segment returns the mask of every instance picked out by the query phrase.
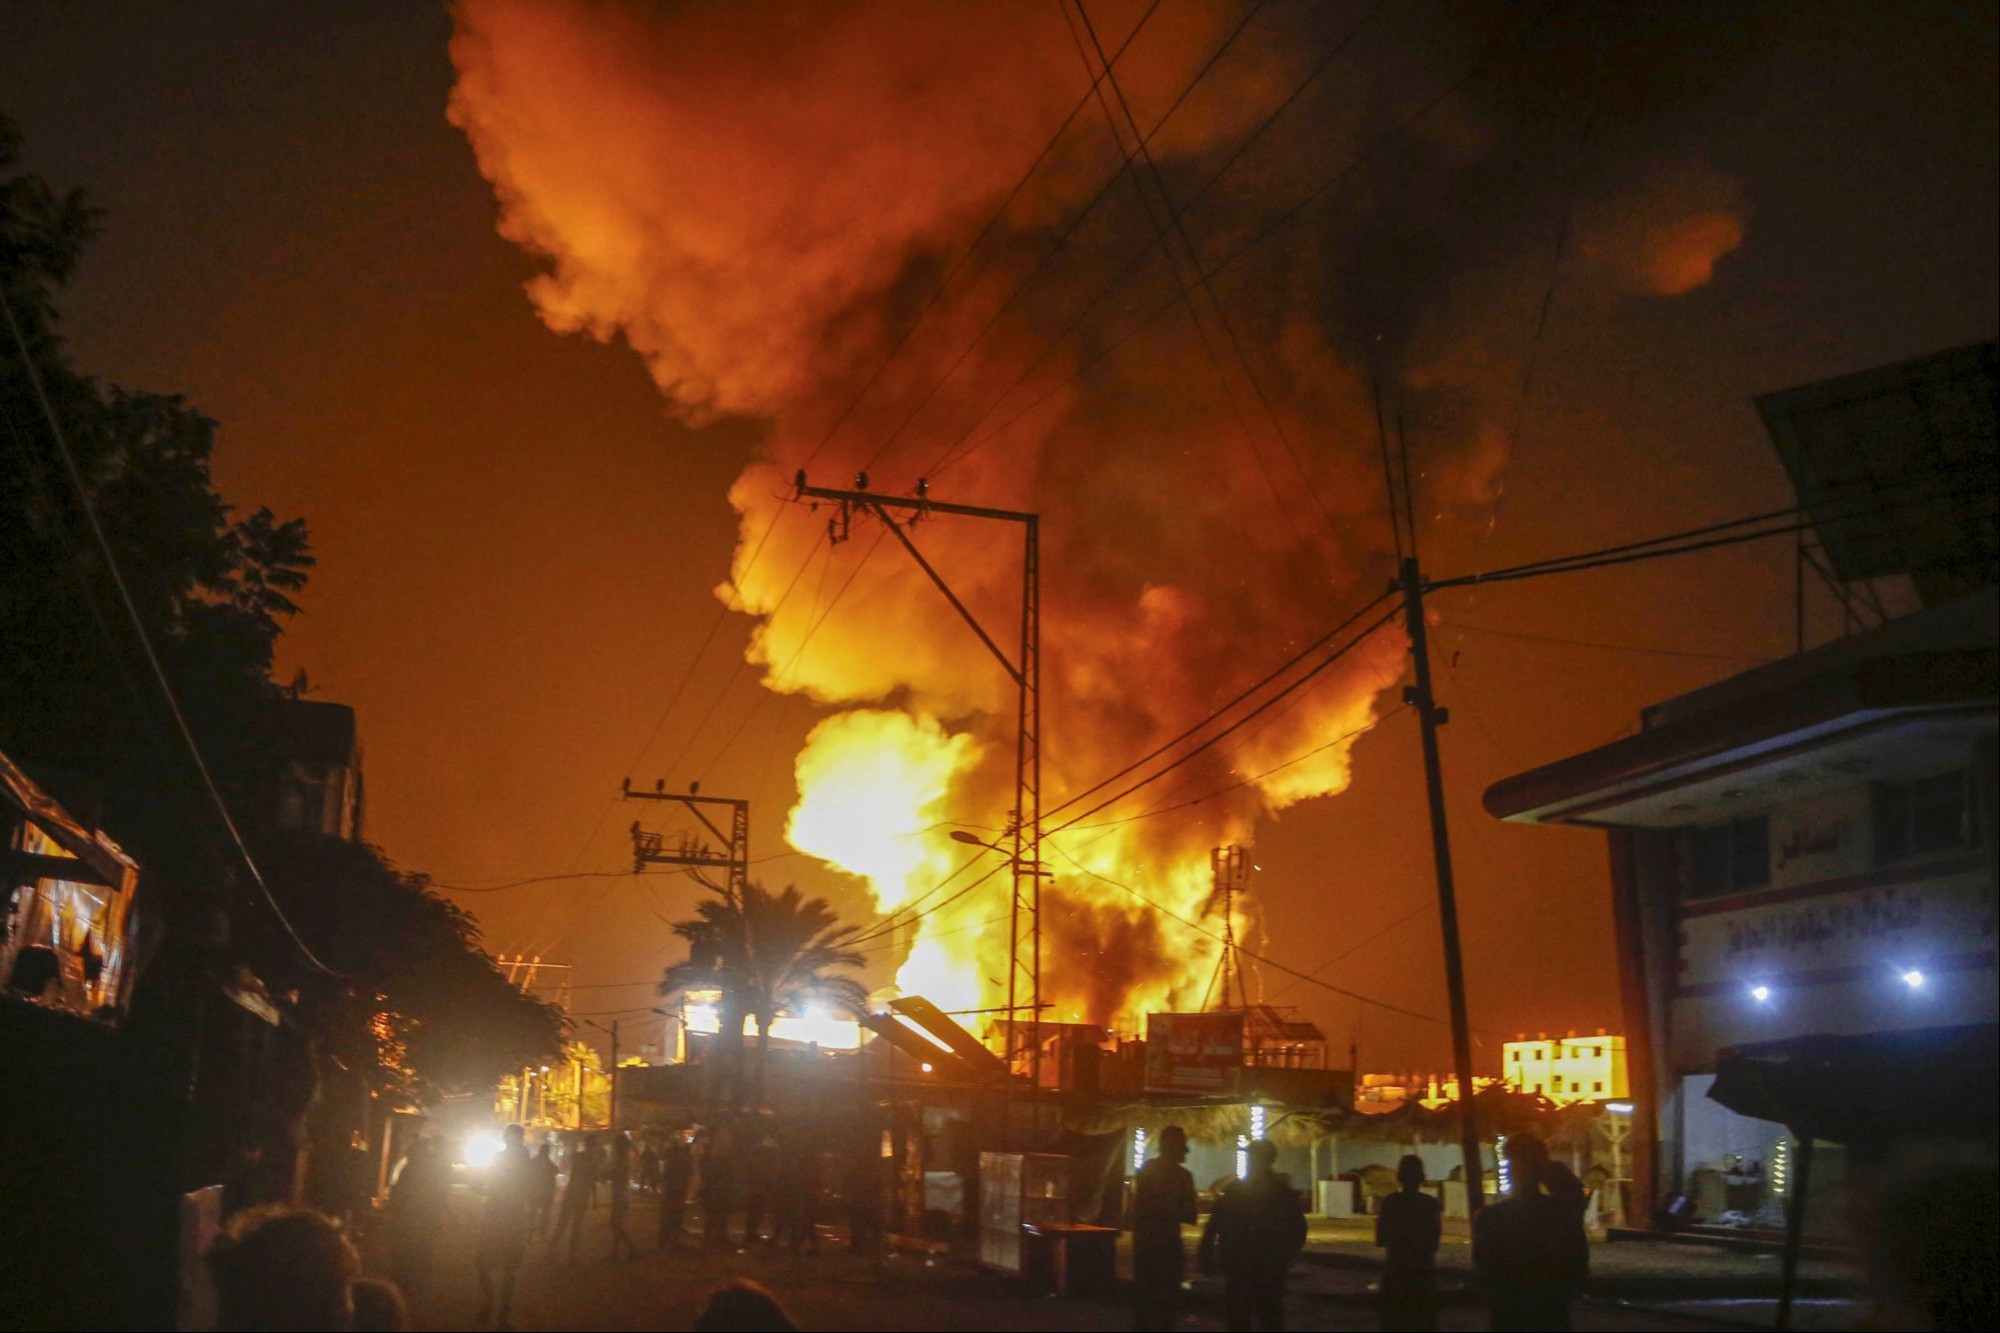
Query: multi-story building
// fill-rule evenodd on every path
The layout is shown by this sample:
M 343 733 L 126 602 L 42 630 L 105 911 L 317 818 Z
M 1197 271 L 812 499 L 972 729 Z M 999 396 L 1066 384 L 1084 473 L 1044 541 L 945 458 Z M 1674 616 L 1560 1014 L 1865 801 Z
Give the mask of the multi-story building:
M 356 842 L 363 838 L 364 794 L 361 747 L 354 710 L 346 705 L 294 697 L 283 702 L 284 732 L 280 741 L 282 767 L 274 793 L 273 817 L 279 827 L 312 831 Z
M 1503 1081 L 1511 1091 L 1540 1095 L 1560 1104 L 1590 1101 L 1622 1100 L 1630 1095 L 1624 1037 L 1601 1031 L 1586 1037 L 1571 1033 L 1560 1039 L 1521 1039 L 1503 1043 Z
M 1994 345 L 1987 345 L 1764 398 L 1758 402 L 1813 523 L 1815 550 L 1858 616 L 1877 579 L 1901 579 L 1921 608 L 1643 710 L 1639 733 L 1505 780 L 1485 793 L 1488 811 L 1506 820 L 1598 829 L 1607 833 L 1634 1108 L 1634 1216 L 1652 1218 L 1655 1202 L 1679 1193 L 1701 1216 L 1774 1219 L 1820 1143 L 1811 1194 L 1826 1200 L 1854 1161 L 1882 1162 L 1902 1144 L 1990 1158 L 1996 1113 L 1996 751 L 1996 619 Z

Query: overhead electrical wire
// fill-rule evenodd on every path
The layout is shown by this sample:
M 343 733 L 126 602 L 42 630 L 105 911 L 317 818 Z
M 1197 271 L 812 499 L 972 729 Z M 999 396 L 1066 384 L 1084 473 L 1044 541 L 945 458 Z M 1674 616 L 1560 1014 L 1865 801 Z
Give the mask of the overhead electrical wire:
M 1733 662 L 1767 662 L 1774 659 L 1756 654 L 1706 652 L 1604 642 L 1534 634 L 1449 620 L 1439 620 L 1440 625 L 1472 633 L 1530 642 L 1645 655 Z
M 1246 947 L 1239 942 L 1233 945 L 1236 952 L 1265 966 L 1342 996 L 1370 1006 L 1438 1025 L 1449 1025 L 1448 1019 L 1411 1009 L 1333 984 Z M 1230 943 L 1224 936 L 1164 906 L 1128 884 L 1093 870 L 1057 848 L 1058 852 L 1087 875 L 1122 891 L 1159 914 L 1219 943 Z
M 1409 705 L 1400 705 L 1381 716 L 1334 738 L 1316 745 L 1268 768 L 1188 800 L 1154 807 L 1135 815 L 1074 826 L 1078 831 L 1119 826 L 1196 806 L 1253 784 L 1335 747 L 1354 740 L 1408 709 Z
M 1148 763 L 1216 722 L 1229 711 L 1279 679 L 1320 650 L 1395 593 L 1384 591 L 1261 678 L 1242 690 L 1199 720 L 1138 758 L 1068 797 L 1044 813 L 1044 819 L 1050 818 Z
M 1167 764 L 1052 829 L 1041 831 L 1044 838 L 1078 824 L 1165 776 L 1242 727 L 1334 665 L 1377 630 L 1401 613 L 1400 601 L 1361 630 L 1345 644 L 1324 657 L 1303 675 L 1285 686 L 1249 712 L 1212 736 L 1178 755 Z
M 873 469 L 883 456 L 900 438 L 902 434 L 965 362 L 1047 266 L 1054 256 L 1065 253 L 1069 239 L 1094 212 L 1129 164 L 1128 155 L 1044 250 L 1029 271 L 1013 287 L 1006 298 L 994 310 L 900 422 L 876 447 L 863 465 L 863 472 Z M 1098 81 L 1094 80 L 1078 104 L 1077 111 L 1098 93 Z M 1192 88 L 1214 63 L 1213 56 L 1187 87 Z M 1236 34 L 1233 30 L 1224 43 L 1224 50 Z M 1164 122 L 1163 116 L 1151 132 L 1155 134 Z M 1181 98 L 1176 98 L 1173 107 L 1179 107 Z M 1126 44 L 1138 33 L 1136 27 Z M 1125 45 L 1121 45 L 1119 55 L 1123 53 Z M 1154 11 L 1148 9 L 1146 18 Z
M 1042 348 L 988 406 L 940 452 L 921 475 L 934 479 L 963 461 L 999 433 L 995 431 L 967 443 L 981 425 L 1028 379 L 1044 360 L 1140 268 L 1163 243 L 1169 227 L 1156 227 L 1154 234 L 1109 280 Z M 1232 152 L 1183 203 L 1169 210 L 1168 226 L 1176 225 L 1235 165 L 1242 156 L 1355 39 L 1375 12 L 1372 8 L 1341 37 L 1273 109 L 1240 140 Z M 1108 348 L 1107 353 L 1183 300 L 1179 292 L 1146 315 L 1134 329 Z M 1197 281 L 1205 283 L 1232 263 L 1234 255 L 1214 268 L 1205 270 L 1196 260 Z M 1070 381 L 1105 358 L 1101 356 L 1079 367 L 1056 386 Z M 1149 143 L 1165 120 L 1157 122 L 1140 143 Z M 1008 419 L 1007 426 L 1026 413 Z M 1036 404 L 1055 391 L 1052 387 Z M 1118 168 L 1123 173 L 1130 161 Z
M 144 657 L 202 787 L 236 855 L 266 907 L 300 955 L 314 970 L 331 977 L 343 976 L 325 963 L 306 943 L 269 888 L 219 790 L 161 662 L 99 518 L 89 490 L 47 391 L 29 344 L 8 300 L 0 293 L 0 305 L 27 378 L 75 494 L 75 498 Z
M 857 407 L 980 248 L 1092 98 L 1099 80 L 1095 80 L 1082 94 L 1030 164 L 1012 186 L 956 261 L 941 276 L 930 294 L 830 426 L 800 466 L 809 468 Z M 1115 64 L 1164 1 L 1154 0 L 1130 31 L 1112 59 Z
M 1213 280 L 1303 214 L 1304 210 L 1372 159 L 1377 152 L 1413 128 L 1489 66 L 1493 49 L 1501 45 L 1502 38 L 1493 38 L 1458 77 L 1408 117 L 1391 127 L 1338 171 L 1295 202 L 1201 273 L 1204 280 Z M 924 474 L 933 480 L 965 460 L 1052 398 L 1056 393 L 1108 359 L 1180 302 L 1178 293 L 1140 316 L 1130 329 L 1044 389 L 1020 410 L 977 438 L 966 440 L 1034 370 L 1034 363 L 991 403 L 978 421 Z M 1055 336 L 1044 355 L 1079 326 L 1088 309 Z M 1220 176 L 1213 176 L 1181 209 L 1186 212 Z M 1116 287 L 1136 266 L 1136 261 L 1112 280 Z M 1109 286 L 1098 299 L 1109 295 Z
M 1169 226 L 1180 241 L 1195 272 L 1195 285 L 1207 296 L 1210 308 L 1284 452 L 1298 474 L 1306 493 L 1318 510 L 1331 535 L 1338 536 L 1336 521 L 1314 483 L 1312 473 L 1295 449 L 1275 405 L 1258 376 L 1244 344 L 1212 284 L 1202 275 L 1199 250 L 1186 228 L 1182 213 L 1175 209 L 1172 193 L 1147 144 L 1139 138 L 1138 124 L 1117 77 L 1106 57 L 1095 27 L 1082 0 L 1075 0 L 1076 12 L 1104 69 L 1104 77 L 1117 101 L 1124 120 L 1138 144 L 1137 151 L 1167 213 Z M 1226 396 L 1261 467 L 1263 459 L 1228 378 L 1196 314 L 1193 298 L 1170 246 L 1166 250 L 1173 274 L 1187 301 L 1190 321 L 1195 325 L 1205 352 L 1217 370 Z M 1135 170 L 1134 187 L 1147 211 L 1149 222 L 1154 221 L 1152 205 Z M 1106 104 L 1104 109 L 1115 138 L 1117 121 Z M 1245 25 L 1261 6 L 1260 2 L 1243 21 Z

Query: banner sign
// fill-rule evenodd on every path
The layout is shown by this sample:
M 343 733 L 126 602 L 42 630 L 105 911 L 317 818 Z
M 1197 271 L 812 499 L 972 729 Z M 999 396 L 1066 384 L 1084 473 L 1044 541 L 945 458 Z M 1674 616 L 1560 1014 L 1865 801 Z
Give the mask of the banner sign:
M 1146 1088 L 1147 1092 L 1228 1093 L 1235 1091 L 1244 1056 L 1244 1015 L 1240 1012 L 1226 1013 L 1155 1013 L 1147 1016 Z

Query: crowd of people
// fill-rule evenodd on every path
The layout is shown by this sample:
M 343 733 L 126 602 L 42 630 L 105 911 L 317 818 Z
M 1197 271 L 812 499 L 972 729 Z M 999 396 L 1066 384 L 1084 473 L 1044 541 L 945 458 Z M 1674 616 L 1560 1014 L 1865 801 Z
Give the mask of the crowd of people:
M 777 1132 L 755 1121 L 704 1128 L 685 1127 L 659 1139 L 612 1135 L 528 1147 L 521 1126 L 507 1126 L 498 1155 L 477 1175 L 473 1258 L 482 1324 L 508 1328 L 520 1272 L 529 1260 L 576 1265 L 588 1235 L 600 1236 L 608 1263 L 630 1260 L 641 1250 L 627 1223 L 635 1193 L 658 1200 L 656 1247 L 782 1248 L 798 1254 L 816 1252 L 827 1173 L 819 1143 L 804 1133 Z M 439 1140 L 422 1138 L 410 1148 L 396 1173 L 383 1220 L 391 1280 L 366 1279 L 345 1227 L 322 1212 L 282 1208 L 239 1214 L 208 1256 L 225 1328 L 397 1329 L 405 1326 L 404 1298 L 423 1299 L 434 1281 L 451 1208 L 452 1162 Z M 1537 1140 L 1517 1136 L 1505 1146 L 1514 1188 L 1478 1214 L 1473 1230 L 1474 1262 L 1496 1329 L 1564 1329 L 1588 1269 L 1583 1187 Z M 1221 1183 L 1210 1203 L 1194 1258 L 1203 1273 L 1221 1278 L 1225 1324 L 1230 1329 L 1283 1329 L 1287 1276 L 1307 1237 L 1304 1200 L 1276 1168 L 1277 1148 L 1261 1138 L 1247 1144 L 1247 1174 Z M 1156 1154 L 1136 1175 L 1131 1211 L 1134 1328 L 1171 1330 L 1181 1321 L 1188 1260 L 1182 1228 L 1200 1220 L 1200 1198 L 1187 1166 L 1188 1135 L 1172 1124 L 1156 1135 Z M 1443 1214 L 1418 1158 L 1407 1155 L 1396 1170 L 1401 1189 L 1381 1202 L 1375 1235 L 1385 1254 L 1378 1309 L 1386 1329 L 1430 1329 L 1437 1321 L 1436 1260 Z M 882 1235 L 879 1153 L 856 1151 L 840 1183 L 850 1248 L 871 1248 Z M 716 1291 L 698 1328 L 793 1328 L 768 1291 L 741 1281 Z M 691 1202 L 702 1213 L 699 1236 L 686 1231 Z M 602 1198 L 606 1225 L 585 1227 Z
M 1511 1192 L 1480 1212 L 1473 1231 L 1474 1261 L 1496 1330 L 1568 1330 L 1571 1300 L 1582 1290 L 1589 1262 L 1584 1189 L 1572 1171 L 1551 1159 L 1545 1145 L 1530 1136 L 1513 1136 L 1505 1145 L 1512 1181 Z M 1283 1330 L 1287 1276 L 1308 1235 L 1303 1200 L 1287 1178 L 1275 1170 L 1277 1148 L 1261 1138 L 1247 1145 L 1248 1175 L 1224 1182 L 1213 1199 L 1196 1255 L 1202 1271 L 1222 1278 L 1225 1326 L 1232 1330 Z M 1185 1129 L 1169 1124 L 1157 1135 L 1155 1155 L 1136 1175 L 1132 1208 L 1134 1329 L 1168 1330 L 1178 1326 L 1187 1260 L 1181 1227 L 1197 1222 L 1200 1197 L 1185 1163 L 1189 1150 Z M 1375 1237 L 1385 1256 L 1378 1300 L 1380 1327 L 1391 1330 L 1428 1330 L 1437 1327 L 1436 1256 L 1442 1233 L 1442 1202 L 1427 1190 L 1422 1159 L 1410 1154 L 1398 1163 L 1399 1191 L 1381 1201 Z
M 805 1255 L 818 1251 L 827 1174 L 820 1142 L 802 1129 L 776 1129 L 753 1121 L 705 1127 L 685 1126 L 664 1136 L 576 1136 L 565 1146 L 548 1139 L 529 1151 L 521 1126 L 508 1126 L 500 1153 L 479 1173 L 475 1268 L 482 1299 L 480 1320 L 508 1321 L 521 1266 L 532 1258 L 580 1263 L 593 1212 L 603 1205 L 606 1259 L 627 1262 L 641 1252 L 628 1220 L 635 1194 L 657 1202 L 655 1246 L 663 1250 L 697 1242 L 716 1249 L 767 1246 Z M 386 1214 L 391 1270 L 400 1289 L 414 1296 L 426 1292 L 434 1276 L 453 1173 L 442 1142 L 426 1137 L 410 1148 L 394 1179 Z M 851 1248 L 870 1248 L 882 1237 L 879 1154 L 857 1151 L 840 1182 Z M 700 1208 L 702 1233 L 691 1239 L 687 1230 L 690 1204 Z

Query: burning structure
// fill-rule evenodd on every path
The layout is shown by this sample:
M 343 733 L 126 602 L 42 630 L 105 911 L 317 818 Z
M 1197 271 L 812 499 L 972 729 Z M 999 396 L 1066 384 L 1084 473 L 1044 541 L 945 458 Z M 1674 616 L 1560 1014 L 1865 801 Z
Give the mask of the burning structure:
M 793 502 L 788 482 L 803 468 L 887 495 L 950 494 L 1042 517 L 1040 861 L 1044 1018 L 1137 1033 L 1147 1013 L 1200 1008 L 1226 935 L 1258 936 L 1252 908 L 1211 904 L 1209 848 L 1252 841 L 1259 820 L 1349 783 L 1349 749 L 1403 669 L 1402 635 L 1386 616 L 1301 659 L 1248 718 L 1186 730 L 1377 595 L 1393 574 L 1399 537 L 1380 497 L 1390 434 L 1405 442 L 1424 527 L 1475 526 L 1497 494 L 1523 365 L 1494 349 L 1515 344 L 1546 274 L 1546 230 L 1575 213 L 1576 282 L 1605 300 L 1667 297 L 1697 288 L 1741 239 L 1746 211 L 1735 182 L 1697 161 L 1654 162 L 1581 180 L 1572 169 L 1515 177 L 1527 203 L 1476 234 L 1462 220 L 1519 161 L 1568 161 L 1586 106 L 1549 93 L 1523 115 L 1523 83 L 1492 55 L 1505 26 L 1354 5 L 1253 10 L 1240 20 L 1206 6 L 947 7 L 923 3 L 775 10 L 468 0 L 457 7 L 452 111 L 501 201 L 501 231 L 546 263 L 528 292 L 551 329 L 625 340 L 645 358 L 674 411 L 694 422 L 744 416 L 768 422 L 768 442 L 731 491 L 742 534 L 719 598 L 757 623 L 748 651 L 770 690 L 802 694 L 827 711 L 797 757 L 789 843 L 866 884 L 874 908 L 902 924 L 895 987 L 958 1010 L 1005 1003 L 1012 940 L 990 927 L 998 895 L 968 892 L 997 853 L 954 848 L 953 829 L 999 843 L 1017 826 L 1013 689 L 973 634 L 946 614 L 924 568 L 885 546 L 887 530 Z M 978 621 L 998 625 L 1020 615 L 1017 553 L 974 524 L 921 522 L 921 546 Z M 1607 42 L 1582 28 L 1537 48 L 1539 89 L 1557 66 L 1599 69 Z M 1674 62 L 1640 30 L 1618 44 L 1659 78 Z

